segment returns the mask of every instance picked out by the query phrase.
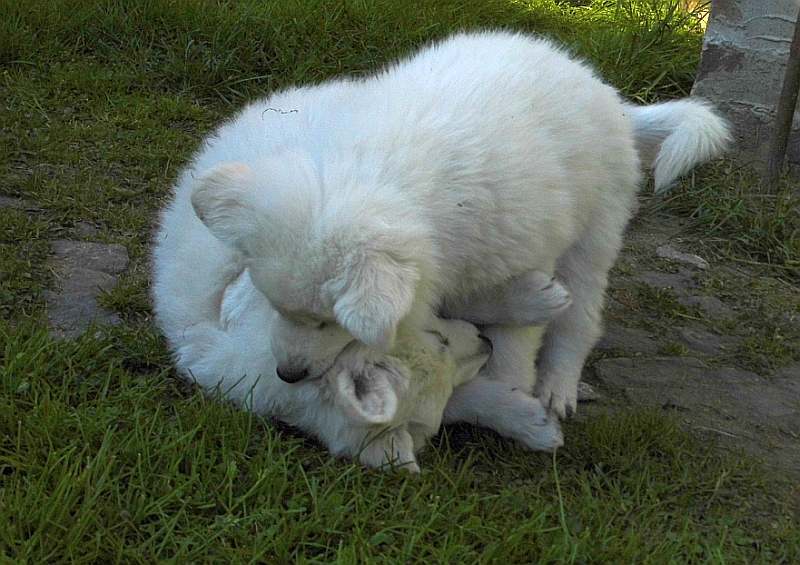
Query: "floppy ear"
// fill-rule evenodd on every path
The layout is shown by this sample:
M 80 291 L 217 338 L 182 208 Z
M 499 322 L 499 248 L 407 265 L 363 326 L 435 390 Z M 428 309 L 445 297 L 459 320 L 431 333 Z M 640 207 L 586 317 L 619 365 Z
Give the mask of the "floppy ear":
M 335 376 L 335 397 L 337 402 L 347 413 L 351 417 L 365 424 L 386 424 L 392 421 L 396 415 L 399 401 L 398 395 L 402 393 L 402 375 L 393 372 L 389 365 L 378 365 L 368 364 L 359 370 L 343 369 Z
M 417 270 L 414 266 L 395 259 L 390 254 L 382 252 L 370 252 L 359 258 L 348 270 L 345 276 L 344 291 L 337 296 L 333 309 L 336 321 L 353 336 L 364 344 L 386 352 L 390 351 L 393 346 L 397 326 L 410 310 L 415 297 L 416 283 L 419 277 Z
M 250 191 L 253 179 L 253 172 L 247 164 L 234 162 L 220 164 L 200 176 L 192 190 L 191 202 L 197 216 L 219 240 L 239 248 L 248 236 L 257 232 L 258 219 L 255 205 Z

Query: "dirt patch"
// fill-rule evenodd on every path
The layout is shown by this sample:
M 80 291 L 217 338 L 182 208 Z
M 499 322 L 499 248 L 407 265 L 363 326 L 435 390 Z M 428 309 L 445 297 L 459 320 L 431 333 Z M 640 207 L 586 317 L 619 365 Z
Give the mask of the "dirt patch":
M 699 238 L 687 235 L 686 223 L 673 217 L 661 217 L 637 220 L 629 231 L 625 248 L 610 281 L 606 331 L 586 369 L 584 378 L 599 390 L 600 400 L 583 406 L 584 417 L 625 406 L 647 406 L 675 412 L 689 430 L 737 453 L 747 452 L 792 476 L 800 476 L 800 358 L 797 347 L 800 340 L 800 290 L 792 280 L 781 280 L 765 268 L 706 257 L 696 262 L 694 251 L 703 247 Z M 685 260 L 683 254 L 691 254 L 693 265 Z M 671 258 L 662 251 L 669 244 Z

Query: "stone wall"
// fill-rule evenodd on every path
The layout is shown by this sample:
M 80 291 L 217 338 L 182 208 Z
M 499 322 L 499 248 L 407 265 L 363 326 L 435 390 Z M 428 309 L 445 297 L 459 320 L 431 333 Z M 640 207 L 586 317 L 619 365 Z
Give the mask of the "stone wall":
M 770 137 L 774 111 L 780 92 L 793 31 L 800 9 L 800 0 L 713 0 L 711 16 L 705 38 L 700 66 L 692 94 L 709 99 L 734 123 L 740 154 L 747 162 L 763 159 Z M 796 115 L 787 153 L 788 161 L 800 166 L 800 112 Z

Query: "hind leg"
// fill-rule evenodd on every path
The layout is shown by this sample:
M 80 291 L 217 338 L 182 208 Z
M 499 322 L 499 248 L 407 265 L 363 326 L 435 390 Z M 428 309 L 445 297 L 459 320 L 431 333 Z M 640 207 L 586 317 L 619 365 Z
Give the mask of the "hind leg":
M 445 310 L 446 314 L 491 324 L 483 328 L 482 333 L 492 341 L 493 351 L 487 366 L 471 381 L 456 387 L 446 406 L 443 419 L 445 423 L 465 422 L 489 428 L 503 436 L 514 439 L 530 449 L 552 451 L 563 445 L 563 435 L 557 418 L 550 414 L 538 399 L 532 396 L 536 373 L 535 358 L 544 331 L 542 327 L 514 324 L 521 321 L 514 317 L 521 315 L 528 324 L 533 319 L 551 319 L 568 307 L 569 295 L 565 288 L 543 272 L 533 271 L 513 279 L 501 287 L 458 305 L 451 304 Z
M 563 445 L 563 436 L 558 419 L 547 411 L 538 399 L 506 383 L 488 378 L 483 373 L 471 381 L 455 389 L 445 409 L 444 423 L 465 422 L 491 429 L 503 436 L 518 441 L 528 448 L 534 450 L 552 451 Z
M 482 373 L 489 379 L 505 383 L 528 394 L 532 394 L 536 380 L 536 354 L 540 347 L 544 328 L 537 326 L 507 326 L 496 325 L 483 327 L 482 333 L 492 341 L 493 350 L 490 358 Z
M 603 229 L 591 229 L 570 249 L 559 260 L 555 274 L 569 289 L 572 299 L 572 305 L 548 325 L 537 361 L 538 380 L 535 387 L 535 394 L 545 406 L 551 409 L 562 418 L 572 415 L 577 408 L 577 389 L 585 360 L 602 333 L 602 315 L 609 271 L 617 256 L 621 245 L 624 223 L 618 220 L 615 224 L 609 221 Z
M 494 349 L 488 366 L 473 380 L 456 388 L 449 400 L 444 413 L 444 423 L 465 422 L 489 428 L 503 436 L 517 440 L 529 449 L 551 451 L 563 445 L 563 437 L 558 419 L 551 415 L 538 399 L 530 395 L 535 379 L 534 357 L 544 329 L 535 327 L 520 328 L 492 326 L 485 329 L 484 333 L 493 340 Z

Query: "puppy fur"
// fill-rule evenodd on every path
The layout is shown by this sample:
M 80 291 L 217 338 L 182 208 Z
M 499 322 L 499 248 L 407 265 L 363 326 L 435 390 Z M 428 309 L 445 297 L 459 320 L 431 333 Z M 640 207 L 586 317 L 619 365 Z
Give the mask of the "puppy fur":
M 455 392 L 447 408 L 447 418 L 493 421 L 498 401 L 528 414 L 531 392 L 562 417 L 576 410 L 577 385 L 585 358 L 600 335 L 607 274 L 617 256 L 645 165 L 653 169 L 657 191 L 666 189 L 677 175 L 720 152 L 729 138 L 726 124 L 703 102 L 687 100 L 642 107 L 631 106 L 588 68 L 545 40 L 508 32 L 462 33 L 430 46 L 367 79 L 344 79 L 284 91 L 250 105 L 211 138 L 178 185 L 192 194 L 176 206 L 190 206 L 209 230 L 196 254 L 232 252 L 278 313 L 270 335 L 278 369 L 315 378 L 324 373 L 353 337 L 377 351 L 391 351 L 400 326 L 421 330 L 435 312 L 452 313 L 531 269 L 558 276 L 568 290 L 572 303 L 542 331 L 538 327 L 497 323 L 486 329 L 496 347 L 487 370 Z M 225 280 L 226 269 L 204 275 Z

